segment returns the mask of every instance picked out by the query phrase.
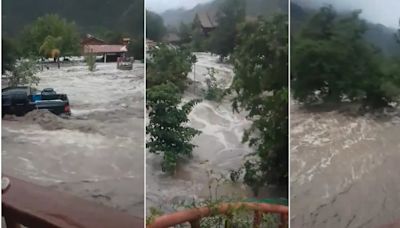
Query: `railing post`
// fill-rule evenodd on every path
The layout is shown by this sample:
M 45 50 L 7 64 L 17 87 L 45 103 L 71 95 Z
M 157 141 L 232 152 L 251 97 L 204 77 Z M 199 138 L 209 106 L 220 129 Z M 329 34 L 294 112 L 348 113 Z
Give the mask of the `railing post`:
M 6 225 L 7 228 L 21 228 L 20 224 L 19 224 L 13 219 L 9 217 L 5 217 L 5 221 Z
M 254 228 L 259 228 L 261 223 L 261 215 L 260 211 L 255 210 L 254 212 L 253 227 Z
M 198 220 L 194 220 L 190 222 L 191 226 L 191 228 L 200 228 L 200 219 L 196 219 Z
M 287 228 L 288 226 L 287 222 L 288 218 L 288 215 L 286 214 L 281 214 L 280 217 L 281 217 L 281 221 L 280 228 Z

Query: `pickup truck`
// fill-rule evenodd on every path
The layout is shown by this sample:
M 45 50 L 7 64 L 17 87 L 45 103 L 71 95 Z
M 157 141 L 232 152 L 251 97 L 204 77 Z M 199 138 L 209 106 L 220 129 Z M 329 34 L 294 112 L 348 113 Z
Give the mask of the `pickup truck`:
M 31 111 L 37 109 L 45 109 L 57 115 L 65 115 L 69 116 L 71 112 L 68 98 L 66 94 L 58 94 L 51 88 L 47 88 L 40 91 L 34 88 L 30 87 L 23 86 L 21 87 L 9 87 L 2 89 L 2 117 L 7 114 L 10 115 L 22 116 Z

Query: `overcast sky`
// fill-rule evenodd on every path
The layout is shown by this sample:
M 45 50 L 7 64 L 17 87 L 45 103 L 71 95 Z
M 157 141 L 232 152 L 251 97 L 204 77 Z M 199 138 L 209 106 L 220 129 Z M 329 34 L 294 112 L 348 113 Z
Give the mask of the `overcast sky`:
M 314 4 L 316 3 L 318 7 L 324 4 L 331 4 L 340 10 L 359 9 L 363 10 L 362 17 L 372 22 L 377 23 L 384 24 L 384 25 L 397 28 L 400 16 L 400 0 L 298 0 L 307 4 Z
M 158 13 L 160 13 L 168 9 L 172 9 L 179 8 L 184 7 L 182 8 L 190 9 L 200 3 L 210 2 L 212 0 L 145 0 L 147 9 L 149 9 Z

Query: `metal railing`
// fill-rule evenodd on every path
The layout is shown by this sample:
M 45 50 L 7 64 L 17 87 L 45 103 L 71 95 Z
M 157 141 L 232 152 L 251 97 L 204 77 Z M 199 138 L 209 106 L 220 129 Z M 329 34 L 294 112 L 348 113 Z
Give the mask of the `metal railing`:
M 151 223 L 147 225 L 147 228 L 166 228 L 177 225 L 186 223 L 190 223 L 192 228 L 200 228 L 200 223 L 202 218 L 214 216 L 217 214 L 222 214 L 227 215 L 233 210 L 241 208 L 245 208 L 251 210 L 249 211 L 254 211 L 253 228 L 260 228 L 261 223 L 263 214 L 276 214 L 280 215 L 280 222 L 279 227 L 284 228 L 288 227 L 288 207 L 286 206 L 269 204 L 265 203 L 254 203 L 243 202 L 239 203 L 225 203 L 219 204 L 216 208 L 217 210 L 207 207 L 195 208 L 170 214 L 160 216 L 154 219 Z
M 144 227 L 144 219 L 137 217 L 94 203 L 61 192 L 55 191 L 45 187 L 40 186 L 15 178 L 7 176 L 10 180 L 10 185 L 8 189 L 2 193 L 2 215 L 6 223 L 7 228 L 20 228 L 22 224 L 24 227 L 38 228 L 123 228 Z

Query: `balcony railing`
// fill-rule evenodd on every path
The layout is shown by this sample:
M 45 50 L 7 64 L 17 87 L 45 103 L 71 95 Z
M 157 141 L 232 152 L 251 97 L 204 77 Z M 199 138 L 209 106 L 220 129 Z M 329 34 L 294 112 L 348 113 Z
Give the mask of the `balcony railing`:
M 288 207 L 286 206 L 269 204 L 265 203 L 252 203 L 245 202 L 241 203 L 223 203 L 218 206 L 217 214 L 223 214 L 227 215 L 233 210 L 241 208 L 245 208 L 250 210 L 254 212 L 253 228 L 261 228 L 262 214 L 276 214 L 280 215 L 280 222 L 279 227 L 284 228 L 288 227 Z M 161 216 L 154 219 L 151 224 L 147 224 L 147 228 L 166 228 L 177 225 L 186 223 L 190 223 L 192 228 L 200 228 L 200 223 L 202 218 L 209 217 L 216 215 L 215 210 L 208 207 L 201 207 L 178 212 Z
M 2 215 L 5 219 L 7 228 L 20 228 L 22 225 L 29 228 L 131 228 L 144 226 L 144 219 L 137 217 L 94 203 L 63 193 L 40 186 L 15 178 L 7 176 L 10 180 L 10 185 L 8 189 L 2 193 Z

